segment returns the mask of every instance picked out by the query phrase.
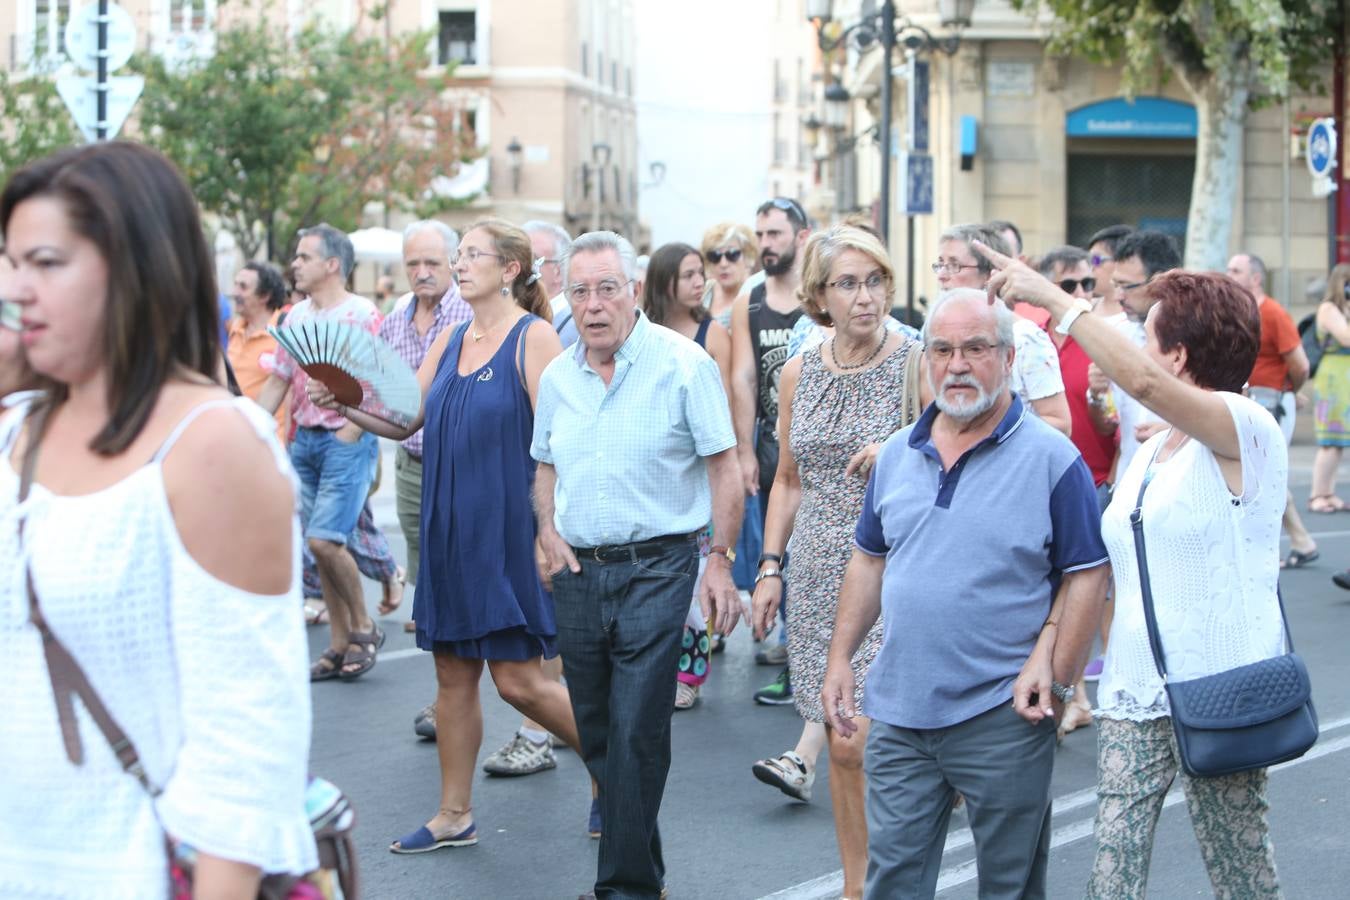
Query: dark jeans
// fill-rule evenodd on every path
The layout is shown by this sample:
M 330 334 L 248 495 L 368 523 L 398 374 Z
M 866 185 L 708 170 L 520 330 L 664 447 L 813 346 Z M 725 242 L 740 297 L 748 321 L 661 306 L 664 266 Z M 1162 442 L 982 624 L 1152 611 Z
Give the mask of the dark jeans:
M 583 759 L 599 786 L 603 823 L 595 891 L 598 898 L 659 898 L 665 872 L 657 821 L 671 757 L 670 728 L 683 627 L 697 573 L 697 548 L 692 538 L 687 544 L 678 544 L 662 554 L 630 562 L 600 563 L 582 558 L 580 574 L 566 569 L 552 577 L 559 647 L 579 734 Z

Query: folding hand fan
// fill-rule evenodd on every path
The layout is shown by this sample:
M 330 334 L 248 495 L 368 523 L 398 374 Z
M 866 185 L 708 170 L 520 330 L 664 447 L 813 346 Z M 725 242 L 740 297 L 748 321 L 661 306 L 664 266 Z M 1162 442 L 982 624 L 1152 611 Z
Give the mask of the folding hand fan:
M 405 424 L 417 415 L 421 401 L 421 392 L 415 373 L 389 344 L 365 330 L 344 322 L 310 321 L 280 328 L 269 327 L 268 331 L 309 376 L 324 383 L 342 405 L 361 408 L 364 401 L 369 412 L 384 412 Z M 383 409 L 369 409 L 370 401 Z

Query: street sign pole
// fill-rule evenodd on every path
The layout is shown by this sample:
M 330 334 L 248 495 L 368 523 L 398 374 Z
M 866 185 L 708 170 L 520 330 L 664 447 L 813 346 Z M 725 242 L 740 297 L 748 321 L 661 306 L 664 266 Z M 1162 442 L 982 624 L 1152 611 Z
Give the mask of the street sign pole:
M 108 61 L 108 44 L 109 0 L 98 0 L 97 41 L 96 100 L 97 100 L 96 139 L 101 142 L 107 139 Z

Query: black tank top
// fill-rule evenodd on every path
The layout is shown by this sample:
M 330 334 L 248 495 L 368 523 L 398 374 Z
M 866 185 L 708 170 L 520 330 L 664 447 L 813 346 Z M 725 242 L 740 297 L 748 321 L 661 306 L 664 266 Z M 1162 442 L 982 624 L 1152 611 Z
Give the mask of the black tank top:
M 781 371 L 787 360 L 788 345 L 793 328 L 802 314 L 800 307 L 796 307 L 789 313 L 781 313 L 768 306 L 766 285 L 760 284 L 753 288 L 749 296 L 748 315 L 751 342 L 756 361 L 757 391 L 756 419 L 761 423 L 776 429 L 779 406 L 778 390 Z

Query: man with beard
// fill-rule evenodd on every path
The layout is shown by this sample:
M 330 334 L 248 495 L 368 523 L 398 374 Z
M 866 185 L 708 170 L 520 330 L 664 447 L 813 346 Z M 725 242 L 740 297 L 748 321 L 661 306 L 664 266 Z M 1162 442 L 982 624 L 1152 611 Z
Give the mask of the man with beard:
M 1055 749 L 1055 724 L 1044 719 L 1061 714 L 1090 646 L 1109 569 L 1099 529 L 1100 513 L 1090 473 L 1069 439 L 1028 412 L 1009 385 L 1014 353 L 1013 312 L 975 288 L 943 293 L 924 326 L 926 376 L 936 399 L 917 422 L 888 439 L 878 454 L 856 530 L 856 546 L 844 577 L 822 693 L 828 724 L 846 738 L 857 732 L 851 719 L 860 713 L 872 720 L 866 751 L 869 862 L 866 897 L 933 896 L 956 792 L 966 798 L 982 897 L 1044 897 L 1050 831 L 1050 785 Z M 890 626 L 868 675 L 862 711 L 856 709 L 851 658 L 882 612 Z
M 747 497 L 757 495 L 761 526 L 765 518 L 778 459 L 778 387 L 781 370 L 788 357 L 788 345 L 794 326 L 802 314 L 797 294 L 800 278 L 796 259 L 809 236 L 809 221 L 799 202 L 778 196 L 757 209 L 755 229 L 765 281 L 735 299 L 732 312 L 732 412 L 738 443 L 738 454 Z M 786 666 L 774 682 L 754 694 L 756 702 L 768 705 L 781 705 L 793 702 L 789 674 Z M 779 644 L 762 651 L 762 661 L 771 664 L 786 664 L 786 645 Z M 771 556 L 773 563 L 784 562 Z
M 1144 320 L 1155 301 L 1146 287 L 1157 274 L 1181 267 L 1181 258 L 1173 238 L 1161 231 L 1141 230 L 1127 235 L 1116 245 L 1114 263 L 1108 287 L 1113 291 L 1127 318 L 1118 326 L 1142 348 L 1145 344 Z M 1113 384 L 1093 365 L 1089 370 L 1089 408 L 1095 428 L 1103 435 L 1119 434 L 1119 453 L 1115 471 L 1123 474 L 1141 442 L 1163 427 L 1162 423 L 1133 398 Z

